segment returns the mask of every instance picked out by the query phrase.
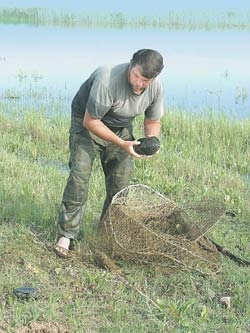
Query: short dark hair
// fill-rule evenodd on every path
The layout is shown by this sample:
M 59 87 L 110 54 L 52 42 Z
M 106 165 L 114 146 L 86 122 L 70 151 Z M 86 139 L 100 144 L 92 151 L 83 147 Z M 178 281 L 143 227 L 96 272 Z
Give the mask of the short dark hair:
M 145 77 L 150 79 L 156 77 L 162 70 L 164 66 L 163 62 L 163 58 L 159 52 L 151 49 L 141 49 L 134 53 L 132 58 L 130 62 L 131 67 L 135 67 L 133 66 L 138 65 L 141 67 L 141 74 Z

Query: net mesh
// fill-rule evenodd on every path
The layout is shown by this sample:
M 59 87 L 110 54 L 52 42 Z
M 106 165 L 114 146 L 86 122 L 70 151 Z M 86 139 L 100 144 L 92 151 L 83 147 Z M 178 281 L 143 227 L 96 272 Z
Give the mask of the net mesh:
M 174 202 L 145 185 L 139 184 L 126 187 L 115 195 L 102 221 L 101 235 L 102 239 L 101 242 L 103 251 L 114 258 L 120 258 L 124 260 L 153 265 L 168 271 L 179 268 L 195 270 L 204 274 L 213 274 L 218 272 L 221 268 L 221 264 L 220 255 L 216 248 L 208 239 L 205 235 L 219 220 L 225 211 L 224 205 L 214 201 L 197 202 L 184 208 L 180 207 Z

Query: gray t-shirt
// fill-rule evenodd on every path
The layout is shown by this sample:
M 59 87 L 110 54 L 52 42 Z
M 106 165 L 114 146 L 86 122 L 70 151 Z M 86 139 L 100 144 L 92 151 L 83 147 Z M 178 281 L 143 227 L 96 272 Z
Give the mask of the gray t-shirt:
M 138 115 L 144 113 L 146 118 L 154 120 L 160 119 L 164 112 L 163 103 L 163 88 L 158 76 L 154 79 L 141 95 L 136 95 L 133 91 L 128 81 L 128 72 L 129 64 L 125 63 L 112 67 L 105 66 L 97 68 L 85 82 L 81 85 L 72 102 L 72 117 L 80 118 L 83 119 L 85 111 L 87 110 L 93 118 L 99 119 L 109 127 L 113 128 L 126 127 L 131 126 L 133 119 Z

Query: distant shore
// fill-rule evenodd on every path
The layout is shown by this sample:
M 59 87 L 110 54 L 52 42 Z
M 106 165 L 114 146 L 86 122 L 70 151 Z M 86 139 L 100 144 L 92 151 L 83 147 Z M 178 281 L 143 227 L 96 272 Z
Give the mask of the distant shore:
M 70 13 L 60 10 L 55 10 L 43 8 L 24 8 L 0 7 L 0 23 L 7 24 L 26 24 L 38 26 L 42 25 L 70 27 L 95 27 L 120 29 L 129 28 L 156 28 L 182 30 L 226 30 L 230 29 L 239 30 L 250 30 L 250 11 L 238 12 L 234 11 L 216 12 L 177 12 L 171 11 L 164 13 L 161 17 L 137 16 L 133 16 L 127 15 L 121 12 L 116 12 L 104 15 L 101 14 L 95 15 L 82 12 L 78 14 Z

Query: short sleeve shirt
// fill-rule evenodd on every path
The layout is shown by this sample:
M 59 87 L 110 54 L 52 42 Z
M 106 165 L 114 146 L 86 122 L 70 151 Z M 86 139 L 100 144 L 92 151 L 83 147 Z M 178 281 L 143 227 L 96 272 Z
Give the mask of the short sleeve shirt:
M 128 80 L 128 72 L 129 64 L 127 63 L 111 67 L 106 66 L 100 67 L 83 83 L 72 102 L 72 116 L 75 117 L 83 118 L 86 111 L 94 118 L 99 119 L 105 123 L 108 127 L 125 127 L 130 126 L 134 118 L 138 115 L 144 113 L 145 117 L 156 121 L 162 117 L 164 111 L 163 104 L 163 88 L 159 78 L 157 76 L 146 88 L 142 94 L 136 95 L 133 91 Z

